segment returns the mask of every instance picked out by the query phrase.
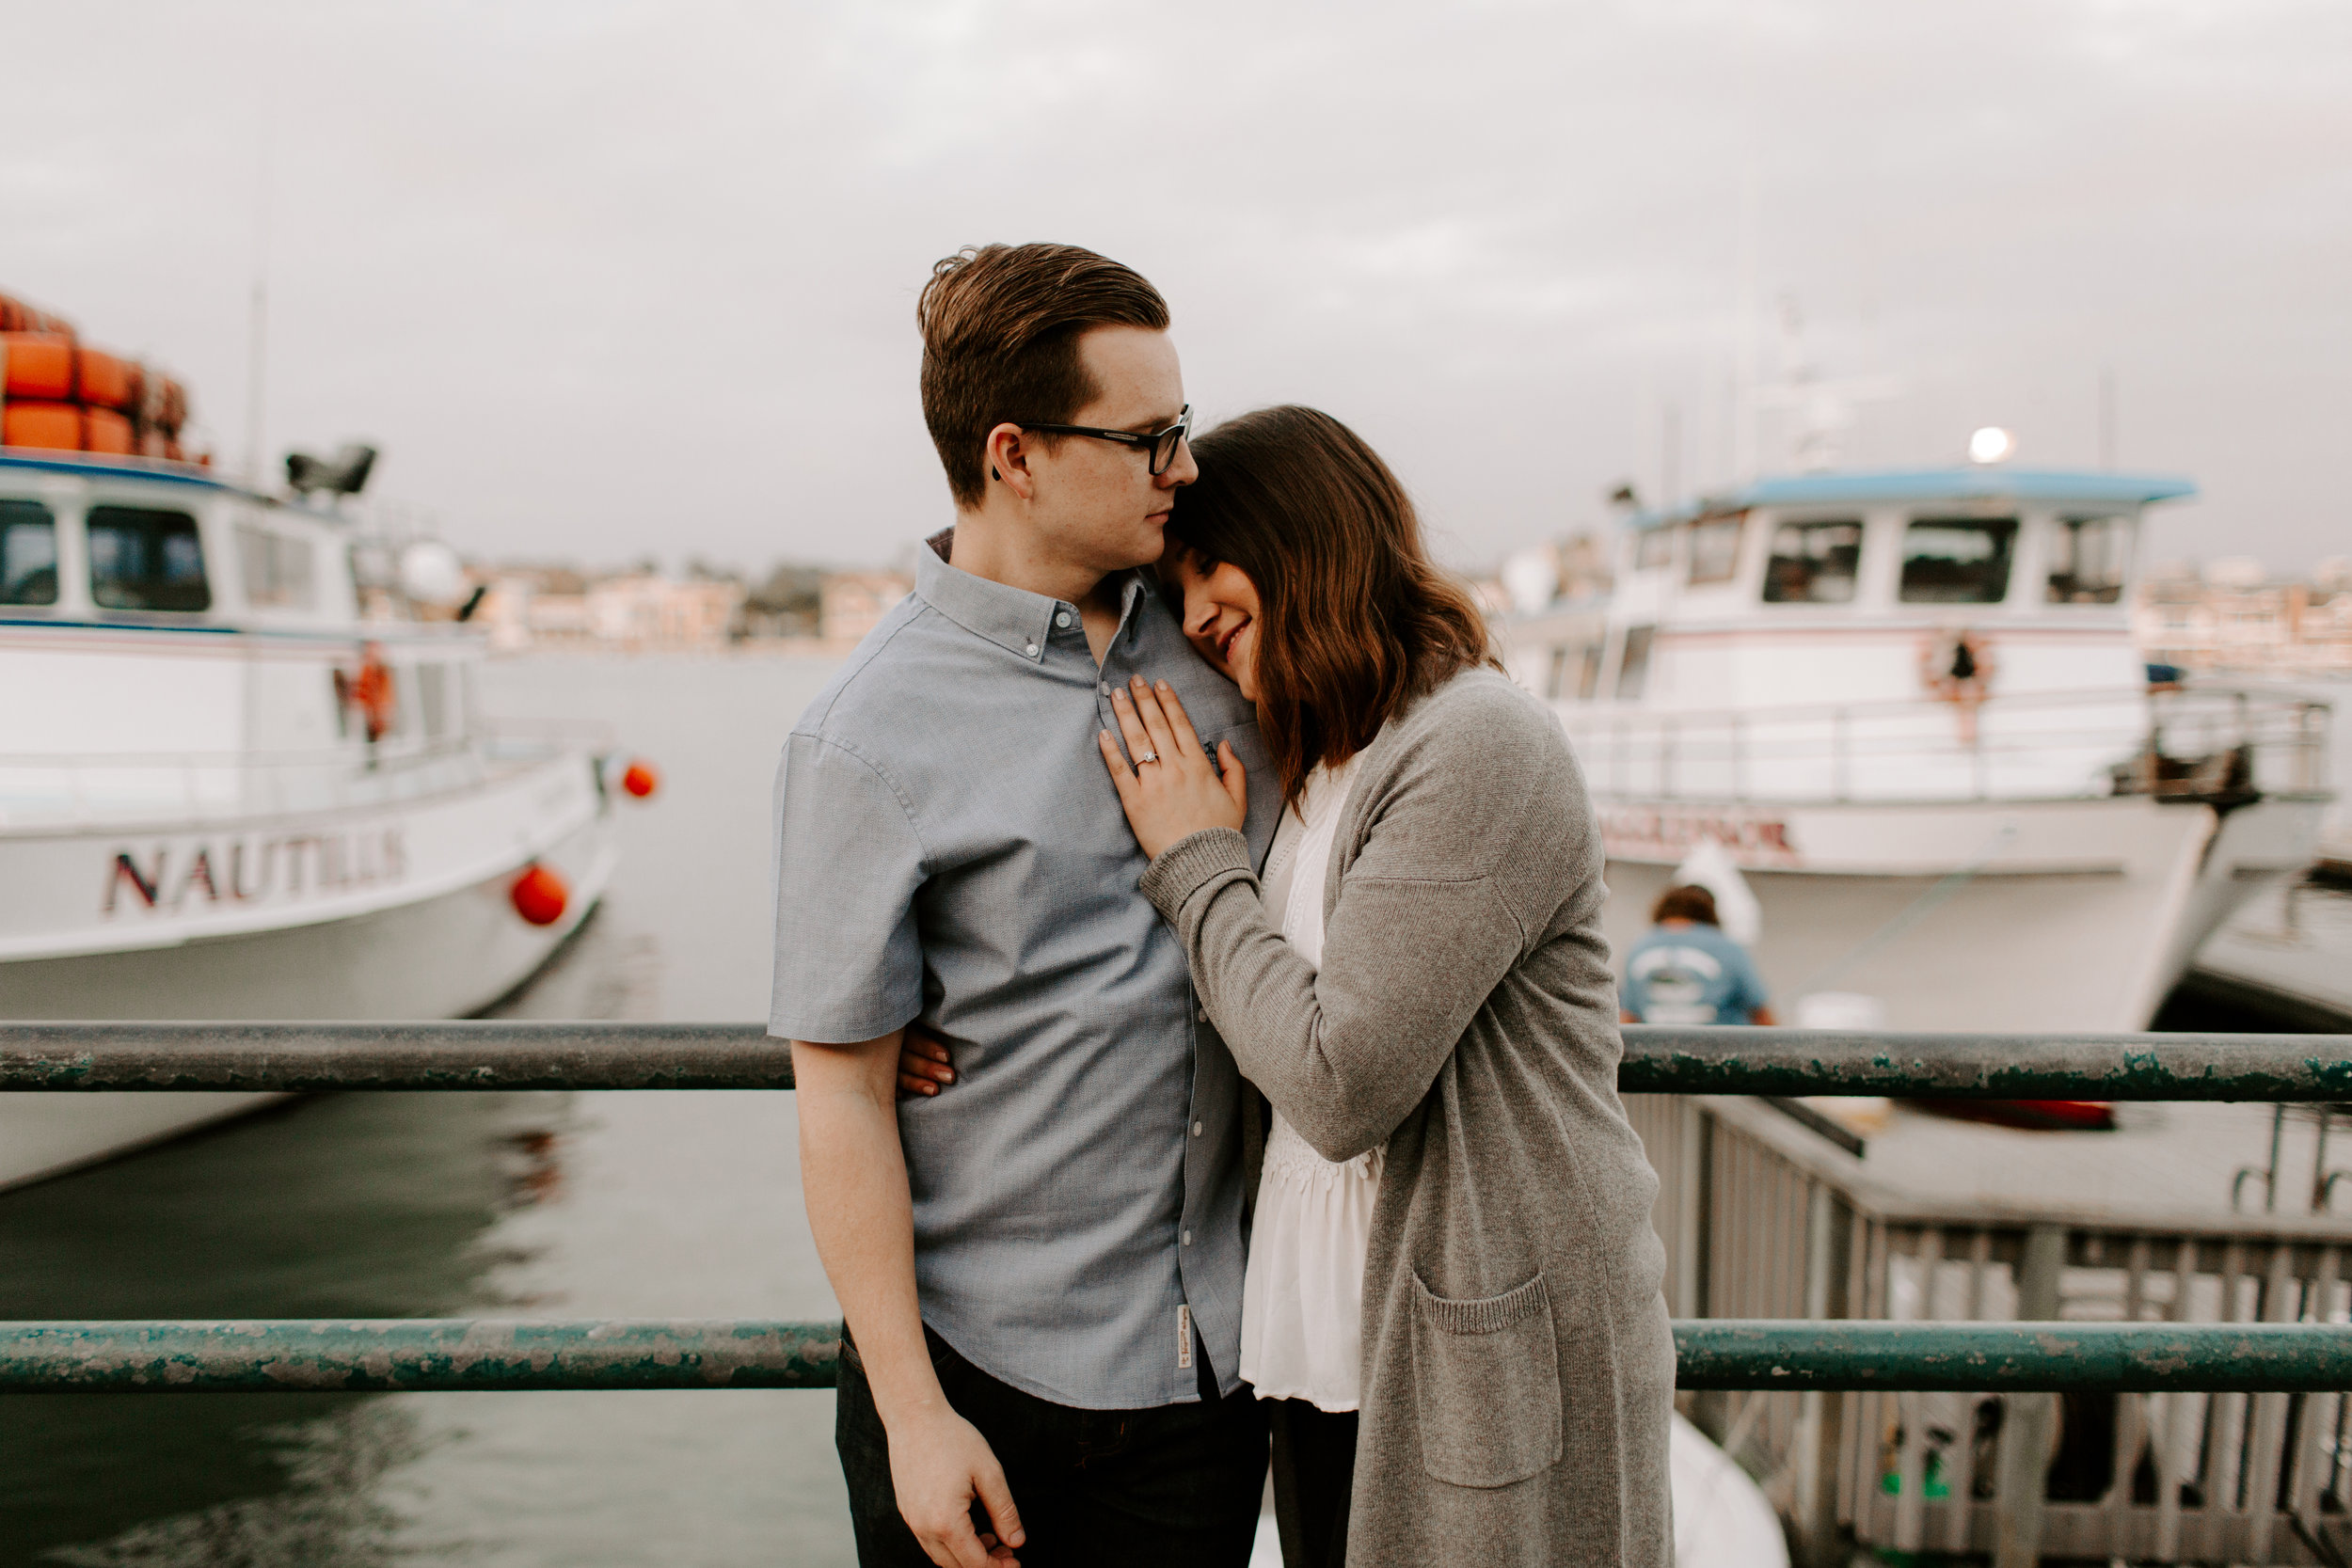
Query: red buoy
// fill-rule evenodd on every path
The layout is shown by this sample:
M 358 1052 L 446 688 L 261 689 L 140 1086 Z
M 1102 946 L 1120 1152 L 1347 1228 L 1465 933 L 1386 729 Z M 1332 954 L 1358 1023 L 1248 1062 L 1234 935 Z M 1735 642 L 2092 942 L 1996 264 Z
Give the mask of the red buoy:
M 563 917 L 568 902 L 568 889 L 561 876 L 547 866 L 534 863 L 523 870 L 511 886 L 510 898 L 517 913 L 526 921 L 536 926 L 551 926 Z
M 652 765 L 642 759 L 633 759 L 623 773 L 621 780 L 622 788 L 630 796 L 643 800 L 654 796 L 659 786 L 659 776 Z

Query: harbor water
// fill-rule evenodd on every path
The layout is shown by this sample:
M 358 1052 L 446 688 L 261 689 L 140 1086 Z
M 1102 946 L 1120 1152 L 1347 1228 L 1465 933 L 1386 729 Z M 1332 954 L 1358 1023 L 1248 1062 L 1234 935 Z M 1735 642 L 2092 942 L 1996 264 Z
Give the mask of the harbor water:
M 315 1099 L 105 1166 L 0 1196 L 0 1317 L 646 1316 L 820 1318 L 835 1312 L 802 1215 L 791 1101 L 774 1094 L 367 1094 Z M 0 1564 L 212 1565 L 448 1563 L 459 1565 L 849 1563 L 853 1560 L 832 1446 L 829 1393 L 747 1391 L 389 1396 L 24 1397 L 0 1405 Z M 768 978 L 767 817 L 773 761 L 786 730 L 833 669 L 824 660 L 543 657 L 494 664 L 485 673 L 490 712 L 609 723 L 620 743 L 661 765 L 664 789 L 652 808 L 624 813 L 621 867 L 598 915 L 503 1012 L 541 1018 L 721 1020 L 762 1017 Z M 2177 1001 L 2165 1021 L 2185 1027 L 2263 1027 L 2265 1021 L 2204 999 Z

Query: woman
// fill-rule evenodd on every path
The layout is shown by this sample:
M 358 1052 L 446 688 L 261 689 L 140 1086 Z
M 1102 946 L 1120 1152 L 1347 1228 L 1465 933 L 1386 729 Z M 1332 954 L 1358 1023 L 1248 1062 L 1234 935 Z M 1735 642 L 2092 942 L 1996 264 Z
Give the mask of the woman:
M 1648 1219 L 1657 1183 L 1618 1101 L 1615 992 L 1599 924 L 1602 852 L 1580 775 L 1555 721 L 1491 666 L 1482 617 L 1427 560 L 1410 502 L 1378 456 L 1328 415 L 1284 406 L 1233 420 L 1196 444 L 1202 478 L 1182 497 L 1165 571 L 1183 591 L 1187 636 L 1256 705 L 1287 808 L 1262 879 L 1239 830 L 1248 783 L 1229 749 L 1209 759 L 1169 689 L 1116 696 L 1121 737 L 1102 736 L 1105 763 L 1150 864 L 1142 888 L 1182 936 L 1202 1002 L 1243 1069 L 1273 1104 L 1245 1293 L 1243 1374 L 1275 1403 L 1276 1482 L 1291 1563 L 1670 1564 L 1667 1464 L 1674 1354 L 1661 1291 L 1664 1256 Z

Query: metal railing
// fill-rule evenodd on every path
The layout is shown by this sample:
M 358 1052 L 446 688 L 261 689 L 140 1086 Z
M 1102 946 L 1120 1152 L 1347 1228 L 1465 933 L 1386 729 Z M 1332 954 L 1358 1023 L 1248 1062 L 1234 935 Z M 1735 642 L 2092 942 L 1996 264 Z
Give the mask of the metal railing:
M 1597 791 L 1606 794 L 1724 802 L 1972 801 L 2148 794 L 2162 798 L 2201 798 L 2247 790 L 2296 794 L 2326 790 L 2329 704 L 2296 694 L 2218 687 L 2153 692 L 2136 689 L 2017 693 L 1964 703 L 1923 698 L 1685 711 L 1566 702 L 1556 708 Z
M 0 1091 L 169 1091 L 791 1089 L 790 1046 L 758 1024 L 502 1021 L 411 1022 L 0 1022 Z M 2294 1034 L 2061 1034 L 1911 1033 L 1626 1024 L 1619 1090 L 1630 1094 L 2022 1100 L 2352 1101 L 2352 1037 Z
M 1663 1181 L 1659 1206 L 1683 1397 L 1791 1519 L 1804 1560 L 1835 1561 L 1846 1540 L 1906 1549 L 1991 1550 L 1999 1565 L 2030 1563 L 2042 1550 L 2153 1560 L 2333 1561 L 2324 1512 L 2352 1490 L 2352 1224 L 2319 1217 L 2227 1216 L 2193 1232 L 2109 1236 L 2090 1221 L 1907 1212 L 1860 1175 L 1862 1163 L 1746 1097 L 1861 1096 L 1933 1099 L 2320 1102 L 2352 1101 L 2352 1037 L 2293 1036 L 1882 1034 L 1628 1025 L 1619 1083 Z M 827 1387 L 839 1352 L 840 1325 L 766 1322 L 407 1320 L 0 1323 L 0 1392 Z M 422 1023 L 0 1023 L 0 1092 L 784 1089 L 793 1086 L 789 1048 L 757 1024 Z M 2060 1399 L 2108 1401 L 2119 1479 L 2090 1505 L 2050 1500 L 2045 1483 Z M 2088 1280 L 2120 1293 L 2109 1322 L 2066 1321 Z M 1978 1437 L 1936 1447 L 1937 1423 L 1966 1425 Z M 2137 1503 L 2131 1489 L 2151 1464 L 2156 1498 Z M 2286 1229 L 2240 1236 L 2232 1223 Z

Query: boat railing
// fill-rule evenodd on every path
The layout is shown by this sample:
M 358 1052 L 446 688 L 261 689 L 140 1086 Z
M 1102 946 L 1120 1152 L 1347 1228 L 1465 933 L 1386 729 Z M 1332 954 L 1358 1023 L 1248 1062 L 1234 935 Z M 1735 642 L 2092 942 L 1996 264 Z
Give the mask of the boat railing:
M 2201 686 L 2169 689 L 2121 689 L 2016 694 L 1971 702 L 1910 699 L 1711 709 L 1673 709 L 1603 704 L 1563 704 L 1556 707 L 1594 790 L 1603 795 L 1723 802 L 1971 801 L 2144 794 L 2159 799 L 2235 801 L 2267 794 L 2327 794 L 2329 704 L 2297 692 Z
M 1654 1213 L 1666 1249 L 1679 1383 L 1698 1422 L 1757 1477 L 1789 1523 L 1803 1564 L 1842 1564 L 1862 1548 L 1989 1555 L 2002 1568 L 2059 1557 L 2142 1561 L 2343 1561 L 2352 1452 L 2352 1215 L 2232 1213 L 2136 1223 L 2097 1212 L 1909 1203 L 1858 1156 L 1752 1095 L 2328 1103 L 2352 1097 L 2352 1037 L 2212 1035 L 2007 1036 L 1689 1028 L 1627 1026 L 1618 1084 L 1661 1183 Z M 830 1387 L 840 1351 L 840 1324 L 747 1321 L 336 1320 L 0 1323 L 0 1393 Z M 440 1023 L 0 1023 L 0 1091 L 790 1089 L 791 1050 L 759 1025 L 506 1022 Z
M 263 816 L 380 804 L 438 793 L 477 777 L 485 750 L 468 736 L 454 736 L 367 750 L 355 746 L 269 751 L 183 751 L 0 753 L 0 828 L 33 826 L 88 826 L 163 819 L 209 823 Z

